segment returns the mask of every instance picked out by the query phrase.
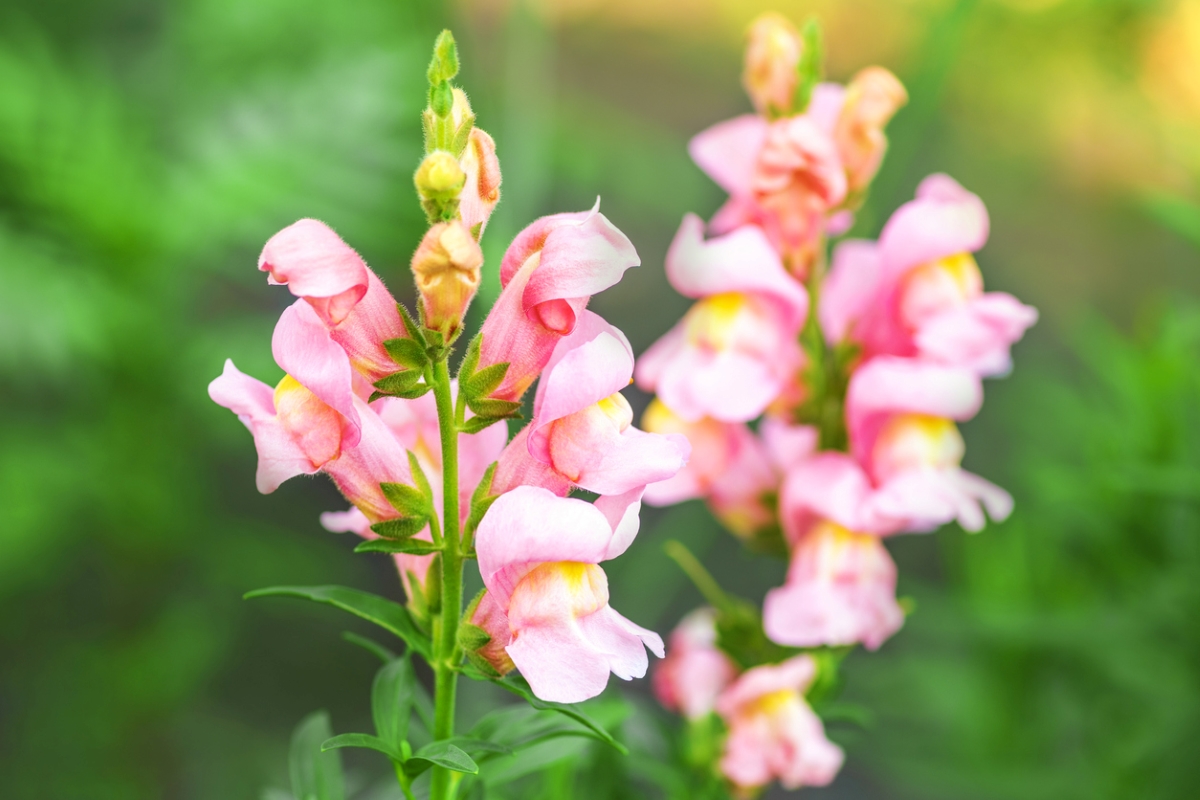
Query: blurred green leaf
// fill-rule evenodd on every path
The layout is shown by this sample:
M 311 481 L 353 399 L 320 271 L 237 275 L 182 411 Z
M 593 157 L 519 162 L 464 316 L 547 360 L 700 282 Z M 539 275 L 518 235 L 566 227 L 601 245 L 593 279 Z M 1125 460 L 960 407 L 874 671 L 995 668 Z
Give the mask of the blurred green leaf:
M 325 752 L 322 745 L 331 735 L 329 716 L 326 712 L 316 712 L 301 722 L 293 735 L 289 761 L 292 790 L 296 800 L 345 800 L 345 790 L 340 755 L 335 752 Z

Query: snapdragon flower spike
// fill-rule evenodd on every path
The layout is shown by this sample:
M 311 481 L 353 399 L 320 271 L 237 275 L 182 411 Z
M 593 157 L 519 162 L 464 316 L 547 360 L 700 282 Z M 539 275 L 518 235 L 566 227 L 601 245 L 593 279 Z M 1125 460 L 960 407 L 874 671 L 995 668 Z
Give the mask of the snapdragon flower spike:
M 614 525 L 600 509 L 582 500 L 560 497 L 540 487 L 521 486 L 499 497 L 482 520 L 476 538 L 479 567 L 488 593 L 507 618 L 509 633 L 504 649 L 540 699 L 561 702 L 578 702 L 596 696 L 605 688 L 610 672 L 625 680 L 645 675 L 648 663 L 644 645 L 661 658 L 664 653 L 661 637 L 626 620 L 608 605 L 607 578 L 598 563 L 618 556 L 632 543 L 637 526 L 624 517 Z M 503 631 L 489 631 L 494 638 Z
M 770 590 L 764 601 L 763 625 L 768 637 L 777 643 L 797 647 L 837 646 L 860 643 L 874 651 L 903 624 L 904 614 L 895 599 L 897 568 L 878 536 L 852 531 L 829 520 L 820 520 L 797 533 L 794 519 L 788 533 L 792 543 L 791 559 L 785 586 Z
M 259 269 L 269 273 L 269 283 L 287 285 L 292 294 L 301 299 L 283 312 L 272 336 L 272 352 L 279 366 L 348 420 L 352 429 L 348 436 L 351 445 L 357 440 L 361 426 L 353 397 L 369 398 L 372 383 L 398 370 L 383 345 L 383 341 L 407 336 L 393 297 L 360 257 L 324 223 L 304 218 L 274 235 L 266 244 L 259 259 Z
M 827 281 L 821 309 L 821 324 L 830 341 L 850 340 L 859 343 L 867 356 L 878 354 L 913 356 L 967 368 L 985 376 L 1006 374 L 1011 368 L 1010 348 L 1037 319 L 1037 311 L 1004 292 L 984 292 L 981 273 L 972 255 L 987 242 L 989 220 L 983 201 L 946 175 L 931 175 L 919 185 L 916 198 L 898 209 L 887 223 L 877 244 L 861 241 L 844 241 L 835 249 L 831 274 Z
M 599 201 L 589 212 L 558 214 L 541 218 L 520 232 L 506 251 L 501 264 L 501 293 L 482 326 L 479 369 L 502 363 L 510 364 L 500 385 L 489 394 L 489 399 L 517 402 L 546 365 L 559 341 L 573 330 L 591 295 L 617 284 L 626 270 L 641 263 L 631 241 L 598 211 Z
M 690 613 L 678 624 L 669 637 L 665 658 L 655 666 L 651 682 L 656 696 L 665 708 L 679 713 L 689 720 L 701 719 L 714 712 L 717 698 L 737 676 L 737 666 L 716 645 L 716 612 L 711 608 L 701 608 Z
M 413 454 L 429 482 L 433 495 L 433 507 L 440 520 L 443 507 L 442 457 L 438 418 L 435 399 L 430 393 L 416 399 L 382 398 L 371 404 L 401 448 Z M 475 434 L 460 433 L 458 437 L 459 501 L 460 524 L 465 524 L 471 509 L 471 496 L 490 466 L 499 456 L 507 441 L 507 425 L 502 421 Z M 353 507 L 345 511 L 323 513 L 320 518 L 322 526 L 332 532 L 352 532 L 366 539 L 375 539 L 378 535 L 370 528 L 374 521 L 366 517 L 358 508 Z M 397 553 L 394 558 L 407 595 L 411 598 L 423 588 L 434 556 Z M 430 530 L 427 526 L 412 538 L 431 542 Z M 410 576 L 416 577 L 417 585 L 412 585 Z
M 683 295 L 698 299 L 683 320 L 650 348 L 639 361 L 636 376 L 640 388 L 655 393 L 678 415 L 689 422 L 709 417 L 724 422 L 744 422 L 759 416 L 776 397 L 799 368 L 802 356 L 796 339 L 808 312 L 808 292 L 787 274 L 779 257 L 759 228 L 747 226 L 705 242 L 702 220 L 687 214 L 667 254 L 666 267 L 671 285 Z
M 740 797 L 754 797 L 760 789 L 776 779 L 787 789 L 828 785 L 840 770 L 844 757 L 842 750 L 827 739 L 821 721 L 804 700 L 804 693 L 816 676 L 816 664 L 810 655 L 800 655 L 779 664 L 754 667 L 741 675 L 718 699 L 716 708 L 728 727 L 729 732 L 719 766 Z

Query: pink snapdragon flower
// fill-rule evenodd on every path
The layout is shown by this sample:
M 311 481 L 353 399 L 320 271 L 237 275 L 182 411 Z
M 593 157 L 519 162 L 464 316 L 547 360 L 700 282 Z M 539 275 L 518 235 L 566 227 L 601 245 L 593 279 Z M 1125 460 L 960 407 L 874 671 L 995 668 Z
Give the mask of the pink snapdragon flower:
M 825 286 L 820 314 L 823 329 L 830 341 L 852 340 L 862 345 L 865 356 L 880 354 L 915 356 L 946 364 L 966 367 L 984 376 L 1005 374 L 1011 367 L 1010 348 L 1037 319 L 1037 311 L 1004 292 L 983 292 L 982 276 L 972 254 L 986 243 L 989 224 L 987 212 L 981 200 L 944 174 L 927 177 L 918 188 L 916 199 L 900 207 L 887 223 L 877 244 L 858 240 L 840 243 L 834 253 L 832 270 Z
M 708 417 L 725 422 L 744 422 L 758 416 L 775 399 L 802 362 L 797 337 L 807 315 L 808 299 L 805 289 L 787 274 L 778 256 L 759 229 L 749 226 L 705 242 L 702 220 L 691 214 L 686 216 L 667 254 L 666 267 L 672 286 L 683 295 L 698 299 L 683 320 L 651 347 L 640 360 L 636 374 L 640 388 L 655 393 L 679 416 L 691 422 Z
M 271 284 L 285 284 L 299 300 L 282 314 L 272 337 L 272 350 L 277 364 L 329 406 L 341 413 L 352 425 L 347 439 L 353 444 L 361 427 L 353 396 L 365 399 L 371 395 L 371 384 L 399 369 L 382 345 L 385 340 L 407 336 L 393 297 L 360 257 L 324 223 L 305 218 L 278 232 L 266 243 L 259 259 L 259 270 L 268 271 Z
M 491 395 L 492 399 L 518 401 L 546 365 L 560 340 L 572 332 L 591 295 L 618 283 L 625 270 L 641 263 L 629 239 L 598 211 L 598 206 L 587 212 L 559 214 L 541 218 L 518 234 L 505 254 L 500 267 L 503 290 L 484 323 L 479 368 L 506 362 L 510 364 L 502 384 Z
M 666 655 L 653 671 L 653 686 L 655 694 L 665 708 L 679 713 L 691 721 L 702 718 L 714 711 L 718 696 L 736 678 L 738 671 L 731 659 L 716 646 L 715 610 L 702 607 L 690 613 L 681 621 L 670 635 Z
M 371 404 L 403 450 L 412 452 L 430 484 L 435 512 L 440 516 L 443 508 L 442 454 L 436 403 L 432 393 L 416 399 L 382 398 Z M 490 464 L 498 458 L 507 441 L 507 423 L 500 421 L 475 434 L 460 433 L 458 437 L 459 502 L 460 525 L 469 517 L 471 496 Z M 357 507 L 344 511 L 321 513 L 321 524 L 332 533 L 351 532 L 368 539 L 378 538 L 370 527 L 372 523 Z M 395 554 L 394 558 L 407 595 L 411 598 L 416 590 L 423 588 L 434 557 L 430 555 Z M 427 527 L 414 535 L 416 539 L 431 541 L 431 531 Z M 411 585 L 414 577 L 418 585 Z
M 826 216 L 847 198 L 848 180 L 833 135 L 845 91 L 838 85 L 821 84 L 816 88 L 806 113 L 769 122 L 758 115 L 744 115 L 715 125 L 694 137 L 688 147 L 693 160 L 731 196 L 710 222 L 714 233 L 726 233 L 748 223 L 760 226 L 799 277 L 805 277 L 818 252 Z
M 607 579 L 599 563 L 622 554 L 636 535 L 637 523 L 623 516 L 614 522 L 598 507 L 578 499 L 563 498 L 539 487 L 521 486 L 499 497 L 485 516 L 475 536 L 479 567 L 488 593 L 507 618 L 510 635 L 504 649 L 540 699 L 562 702 L 578 702 L 597 695 L 605 688 L 610 671 L 625 680 L 644 676 L 648 665 L 644 645 L 661 658 L 664 653 L 661 637 L 628 621 L 609 606 Z
M 804 699 L 804 693 L 816 676 L 816 663 L 809 655 L 799 655 L 780 664 L 755 667 L 742 674 L 718 699 L 716 708 L 728 727 L 729 733 L 720 763 L 721 770 L 734 786 L 740 797 L 751 797 L 775 778 L 787 789 L 796 789 L 804 785 L 823 786 L 832 782 L 845 759 L 842 750 L 826 738 L 823 724 Z
M 862 642 L 868 649 L 875 650 L 903 624 L 904 614 L 895 600 L 896 567 L 879 538 L 868 534 L 854 532 L 828 520 L 821 520 L 798 532 L 789 525 L 789 537 L 792 541 L 792 554 L 785 586 L 769 591 L 764 602 L 764 630 L 773 641 L 790 646 L 806 647 L 847 645 Z
M 356 396 L 352 397 L 362 436 L 349 437 L 353 427 L 346 418 L 289 375 L 285 376 L 275 389 L 238 371 L 231 361 L 227 359 L 223 374 L 209 384 L 209 395 L 215 402 L 233 411 L 253 434 L 259 458 L 256 481 L 260 492 L 269 493 L 290 477 L 322 471 L 330 476 L 346 498 L 361 510 L 372 523 L 395 518 L 397 514 L 383 495 L 379 483 L 386 482 L 413 484 L 406 454 L 377 412 Z

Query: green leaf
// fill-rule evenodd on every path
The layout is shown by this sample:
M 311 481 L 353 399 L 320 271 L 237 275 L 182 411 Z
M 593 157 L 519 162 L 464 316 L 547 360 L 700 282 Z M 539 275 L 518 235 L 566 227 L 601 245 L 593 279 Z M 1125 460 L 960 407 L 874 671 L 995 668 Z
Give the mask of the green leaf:
M 423 470 L 415 453 L 410 450 L 407 453 L 411 473 L 418 489 L 428 498 L 429 507 L 432 508 L 432 490 L 428 479 Z
M 394 509 L 406 517 L 417 518 L 427 521 L 432 512 L 432 506 L 429 496 L 418 489 L 401 483 L 384 482 L 380 484 L 381 491 Z
M 382 537 L 396 540 L 408 538 L 424 529 L 428 522 L 428 518 L 419 518 L 403 517 L 398 519 L 382 521 L 371 525 L 371 530 Z
M 421 372 L 409 368 L 386 376 L 377 381 L 373 385 L 379 393 L 390 396 L 411 392 L 416 387 L 422 376 Z
M 545 701 L 535 696 L 526 680 L 517 673 L 513 672 L 495 683 L 505 689 L 524 698 L 534 709 L 554 711 L 569 717 L 595 733 L 598 738 L 624 754 L 629 753 L 626 747 L 615 740 L 609 732 L 574 705 Z
M 811 100 L 814 89 L 823 78 L 823 50 L 821 26 L 815 17 L 808 20 L 801 32 L 802 47 L 800 60 L 797 66 L 799 77 L 795 90 L 794 113 L 802 113 L 806 111 Z
M 431 542 L 409 538 L 405 539 L 386 539 L 382 538 L 363 542 L 355 548 L 354 553 L 385 553 L 394 554 L 425 555 L 442 551 L 442 547 Z
M 456 736 L 444 741 L 461 749 L 469 755 L 484 754 L 508 754 L 514 752 L 511 748 L 501 743 L 485 739 L 462 736 Z
M 518 418 L 521 404 L 517 402 L 493 399 L 473 399 L 468 398 L 467 405 L 477 416 L 493 419 Z
M 290 749 L 289 770 L 293 794 L 297 800 L 345 800 L 344 781 L 340 755 L 336 753 L 325 753 L 321 744 L 332 735 L 329 715 L 322 710 L 308 716 L 298 725 L 293 735 Z
M 433 742 L 421 748 L 409 759 L 404 764 L 404 772 L 411 777 L 416 777 L 433 766 L 437 765 L 458 772 L 472 774 L 478 774 L 478 767 L 474 760 L 465 752 L 457 746 L 445 740 Z
M 386 742 L 378 737 L 362 733 L 346 733 L 326 739 L 321 745 L 321 751 L 328 752 L 347 747 L 369 749 L 382 753 L 396 761 L 402 761 L 403 757 L 399 749 L 393 748 Z
M 329 605 L 347 611 L 387 630 L 405 641 L 407 645 L 428 660 L 431 652 L 429 639 L 415 626 L 408 611 L 399 604 L 376 595 L 350 588 L 333 585 L 317 586 L 280 586 L 261 589 L 246 593 L 244 599 L 273 596 L 295 597 Z
M 504 362 L 491 365 L 472 374 L 467 380 L 464 386 L 469 398 L 484 398 L 500 386 L 509 368 L 509 362 Z
M 429 362 L 424 343 L 419 339 L 409 337 L 384 340 L 383 345 L 394 362 L 400 365 L 407 367 L 419 376 Z
M 346 641 L 359 646 L 377 656 L 382 662 L 387 663 L 398 657 L 395 653 L 389 649 L 371 639 L 346 630 L 341 637 Z
M 383 666 L 376 675 L 372 688 L 372 717 L 378 737 L 398 752 L 402 742 L 407 739 L 409 723 L 414 700 L 415 674 L 410 660 L 406 657 L 400 657 Z
M 433 389 L 430 385 L 423 383 L 418 383 L 408 390 L 396 392 L 386 396 L 392 396 L 404 399 L 416 399 L 423 396 Z

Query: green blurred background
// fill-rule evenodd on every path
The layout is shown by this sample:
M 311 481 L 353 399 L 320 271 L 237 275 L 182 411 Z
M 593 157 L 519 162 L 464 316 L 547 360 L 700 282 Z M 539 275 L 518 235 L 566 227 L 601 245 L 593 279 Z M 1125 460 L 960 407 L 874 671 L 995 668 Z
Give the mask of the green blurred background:
M 684 211 L 712 212 L 721 194 L 686 158 L 688 136 L 749 107 L 739 87 L 741 34 L 750 18 L 768 8 L 825 22 L 831 77 L 844 80 L 867 63 L 887 65 L 908 84 L 913 101 L 892 123 L 893 149 L 856 231 L 870 235 L 928 172 L 946 170 L 987 201 L 993 239 L 979 257 L 987 282 L 1041 308 L 1043 320 L 1016 349 L 1017 373 L 990 384 L 986 408 L 966 429 L 969 467 L 1012 489 L 1019 509 L 1010 522 L 969 538 L 956 528 L 890 543 L 918 612 L 881 652 L 850 657 L 842 700 L 870 711 L 829 729 L 850 751 L 845 774 L 813 798 L 1188 798 L 1200 781 L 1200 383 L 1200 272 L 1200 0 L 569 0 L 469 0 L 449 5 L 399 0 L 8 0 L 0 12 L 0 797 L 17 800 L 236 799 L 285 783 L 287 736 L 304 713 L 328 707 L 339 732 L 366 726 L 372 657 L 339 639 L 347 624 L 335 611 L 282 600 L 240 601 L 243 591 L 268 584 L 344 583 L 399 597 L 399 583 L 385 557 L 351 555 L 352 542 L 321 531 L 316 514 L 343 504 L 326 480 L 294 480 L 269 497 L 256 494 L 249 434 L 204 392 L 228 355 L 245 371 L 274 383 L 269 341 L 275 318 L 291 299 L 254 268 L 263 241 L 302 215 L 330 222 L 403 297 L 407 262 L 423 224 L 412 190 L 429 45 L 444 25 L 455 29 L 479 123 L 497 138 L 505 191 L 485 241 L 492 270 L 509 237 L 538 214 L 591 207 L 594 197 L 640 249 L 644 264 L 593 304 L 644 349 L 687 307 L 665 284 L 661 258 Z M 700 600 L 660 551 L 667 536 L 686 540 L 730 588 L 756 600 L 782 576 L 783 565 L 745 556 L 697 503 L 644 515 L 643 535 L 625 558 L 608 565 L 615 607 L 663 633 Z M 361 783 L 383 771 L 366 757 L 348 764 Z M 497 702 L 487 691 L 471 689 L 464 715 Z M 636 797 L 597 782 L 574 796 Z M 640 704 L 645 685 L 621 688 Z

